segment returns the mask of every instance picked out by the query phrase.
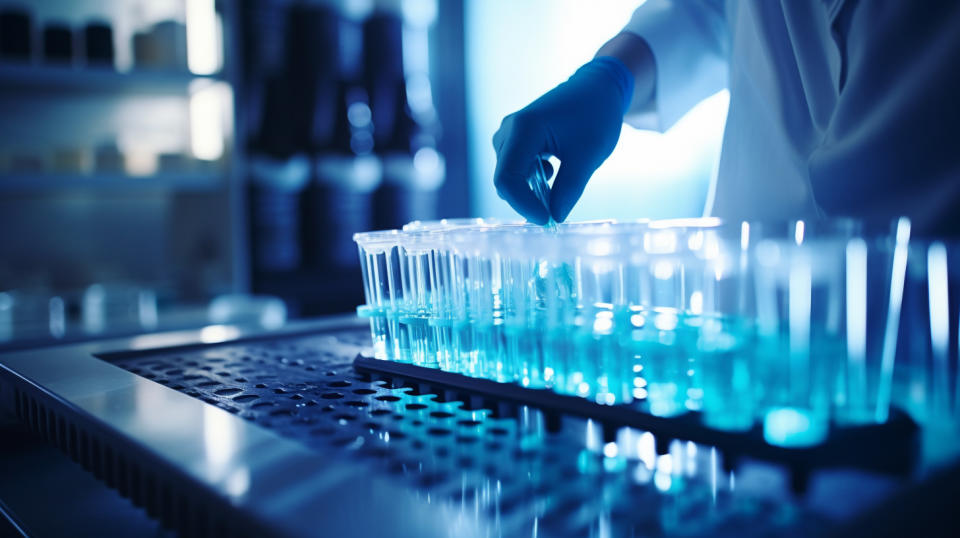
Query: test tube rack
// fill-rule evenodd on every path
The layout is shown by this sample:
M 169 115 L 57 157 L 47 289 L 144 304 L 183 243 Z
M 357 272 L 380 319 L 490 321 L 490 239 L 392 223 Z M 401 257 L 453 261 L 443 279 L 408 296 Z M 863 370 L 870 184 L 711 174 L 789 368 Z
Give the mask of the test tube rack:
M 420 392 L 438 394 L 448 401 L 460 401 L 474 409 L 486 408 L 499 416 L 511 416 L 521 405 L 536 409 L 543 413 L 546 429 L 554 432 L 560 430 L 564 414 L 590 419 L 602 425 L 604 442 L 615 441 L 618 429 L 629 428 L 654 433 L 658 455 L 667 454 L 671 440 L 683 440 L 714 447 L 721 453 L 726 470 L 734 470 L 744 457 L 778 464 L 790 469 L 791 487 L 797 495 L 806 491 L 811 473 L 818 469 L 846 467 L 896 476 L 910 476 L 918 459 L 918 425 L 903 411 L 893 407 L 885 423 L 850 426 L 832 424 L 827 439 L 816 446 L 795 448 L 770 445 L 764 439 L 762 426 L 758 424 L 744 433 L 706 427 L 695 410 L 669 418 L 646 413 L 635 404 L 604 405 L 585 398 L 463 375 L 438 369 L 378 359 L 360 354 L 354 359 L 353 366 L 358 373 L 416 389 Z

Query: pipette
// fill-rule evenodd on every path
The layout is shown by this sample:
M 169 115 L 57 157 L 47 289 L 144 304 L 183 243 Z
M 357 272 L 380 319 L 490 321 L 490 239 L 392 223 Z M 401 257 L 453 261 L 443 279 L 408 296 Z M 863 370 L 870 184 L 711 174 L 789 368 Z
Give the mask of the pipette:
M 553 218 L 550 211 L 549 198 L 550 188 L 548 182 L 549 179 L 543 166 L 543 162 L 546 158 L 539 153 L 536 157 L 536 167 L 533 175 L 528 180 L 528 184 L 535 195 L 543 205 L 547 212 L 548 216 L 546 227 L 555 228 L 557 223 Z

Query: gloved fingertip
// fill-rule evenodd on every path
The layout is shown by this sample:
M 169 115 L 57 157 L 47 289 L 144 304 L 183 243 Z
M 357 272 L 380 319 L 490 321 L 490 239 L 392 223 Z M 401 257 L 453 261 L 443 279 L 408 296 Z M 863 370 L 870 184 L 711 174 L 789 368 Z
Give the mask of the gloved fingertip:
M 550 214 L 546 211 L 546 207 L 539 211 L 530 211 L 528 214 L 524 215 L 528 222 L 538 225 L 545 225 L 549 222 Z
M 552 198 L 550 202 L 550 213 L 552 217 L 556 222 L 560 223 L 565 221 L 569 213 L 572 208 L 567 207 L 560 199 Z

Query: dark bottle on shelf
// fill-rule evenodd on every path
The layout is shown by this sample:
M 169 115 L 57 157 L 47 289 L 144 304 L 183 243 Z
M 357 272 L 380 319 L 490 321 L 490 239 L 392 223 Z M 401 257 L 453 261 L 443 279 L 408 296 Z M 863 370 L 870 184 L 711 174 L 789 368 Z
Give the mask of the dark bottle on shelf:
M 49 24 L 44 28 L 43 35 L 43 57 L 44 61 L 50 63 L 69 64 L 73 62 L 74 54 L 74 36 L 73 31 L 69 26 L 58 24 Z
M 12 8 L 5 8 L 0 11 L 0 58 L 7 60 L 26 61 L 30 60 L 33 49 L 33 36 L 31 16 L 28 11 Z
M 249 146 L 250 155 L 249 162 L 250 178 L 249 189 L 251 249 L 254 274 L 294 272 L 302 268 L 301 230 L 302 226 L 301 198 L 310 176 L 310 162 L 305 152 L 297 145 L 293 134 L 287 127 L 289 119 L 298 113 L 290 96 L 290 82 L 280 76 L 267 80 L 259 122 Z
M 113 30 L 109 23 L 103 22 L 89 22 L 84 29 L 84 48 L 87 66 L 115 68 L 115 52 L 113 40 Z
M 355 244 L 351 238 L 355 233 L 369 230 L 373 228 L 372 195 L 382 179 L 381 162 L 373 152 L 374 127 L 366 91 L 360 82 L 362 53 L 362 29 L 359 20 L 341 13 L 327 12 L 331 18 L 321 28 L 328 34 L 323 41 L 330 44 L 332 55 L 314 63 L 319 67 L 315 72 L 311 140 L 314 153 L 314 175 L 308 200 L 310 224 L 307 234 L 313 267 L 319 271 L 334 272 L 354 269 L 358 264 Z
M 132 44 L 134 64 L 137 69 L 155 69 L 184 72 L 188 70 L 186 26 L 180 22 L 169 20 L 161 21 L 142 31 L 135 33 L 132 39 Z
M 374 198 L 375 228 L 397 228 L 412 220 L 432 220 L 438 217 L 438 192 L 445 178 L 445 161 L 436 148 L 439 129 L 430 93 L 429 79 L 426 73 L 408 73 L 404 65 L 404 54 L 425 56 L 421 59 L 426 63 L 426 50 L 403 51 L 404 20 L 398 12 L 378 11 L 369 17 L 364 24 L 364 83 L 370 95 L 375 131 L 375 151 L 383 159 L 384 179 Z M 406 28 L 414 32 L 426 32 L 425 28 Z M 418 93 L 414 96 L 409 95 L 408 86 Z
M 299 208 L 301 195 L 310 177 L 310 161 L 304 154 L 282 158 L 261 154 L 251 156 L 249 160 L 250 181 L 251 249 L 255 273 L 280 273 L 297 271 L 302 265 L 302 252 L 300 246 L 301 213 Z
M 310 187 L 309 213 L 312 223 L 308 234 L 314 267 L 318 270 L 339 270 L 358 266 L 356 246 L 352 239 L 354 234 L 372 229 L 374 222 L 372 211 L 372 195 L 382 179 L 381 161 L 373 152 L 373 128 L 370 109 L 362 86 L 344 81 L 338 84 L 336 117 L 331 140 L 316 154 L 314 180 Z
M 251 239 L 255 274 L 296 272 L 305 268 L 307 256 L 311 256 L 313 219 L 305 191 L 313 174 L 313 163 L 310 155 L 316 116 L 326 114 L 327 131 L 332 129 L 336 88 L 332 81 L 336 80 L 337 13 L 327 6 L 304 3 L 271 3 L 245 2 L 243 10 L 244 27 L 248 37 L 244 42 L 245 85 L 248 91 L 244 102 L 248 117 L 254 118 L 249 150 L 251 156 L 250 209 Z M 330 95 L 320 102 L 327 108 L 317 111 L 317 95 L 325 91 Z
M 290 84 L 291 92 L 289 97 L 300 113 L 291 118 L 288 125 L 297 146 L 307 151 L 315 149 L 318 144 L 325 141 L 323 133 L 329 133 L 331 128 L 329 120 L 332 116 L 329 112 L 336 97 L 335 84 L 339 78 L 339 29 L 341 18 L 338 12 L 330 6 L 304 3 L 291 6 L 288 16 L 283 75 Z
M 260 118 L 266 105 L 267 93 L 273 91 L 268 86 L 275 83 L 276 79 L 283 76 L 285 63 L 289 5 L 278 2 L 265 2 L 261 0 L 241 0 L 240 5 L 240 62 L 235 62 L 241 66 L 242 83 L 236 96 L 239 118 Z M 257 147 L 251 146 L 251 151 L 255 151 Z

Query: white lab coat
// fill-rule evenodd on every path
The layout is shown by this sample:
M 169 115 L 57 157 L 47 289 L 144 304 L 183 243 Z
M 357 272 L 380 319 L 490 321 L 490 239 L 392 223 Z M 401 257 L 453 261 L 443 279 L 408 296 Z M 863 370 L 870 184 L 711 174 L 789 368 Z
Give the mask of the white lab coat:
M 910 215 L 916 228 L 943 233 L 960 232 L 960 162 L 960 2 L 953 0 L 667 0 L 649 0 L 638 8 L 625 29 L 644 38 L 652 50 L 658 70 L 654 101 L 632 104 L 625 120 L 634 127 L 666 130 L 698 101 L 726 87 L 730 90 L 730 104 L 718 174 L 712 186 L 707 209 L 708 214 L 732 219 L 809 218 L 821 215 L 848 215 L 869 218 Z

